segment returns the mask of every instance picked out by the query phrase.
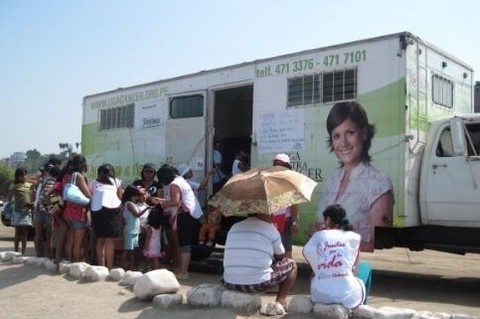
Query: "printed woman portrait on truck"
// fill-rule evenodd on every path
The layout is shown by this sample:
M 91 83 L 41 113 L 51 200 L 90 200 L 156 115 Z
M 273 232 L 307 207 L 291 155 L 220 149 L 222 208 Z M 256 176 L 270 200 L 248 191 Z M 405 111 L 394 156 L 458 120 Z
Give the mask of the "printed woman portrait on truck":
M 354 101 L 336 103 L 329 113 L 326 123 L 328 134 L 328 143 L 331 152 L 334 152 L 340 162 L 340 166 L 327 178 L 317 212 L 317 223 L 322 222 L 322 213 L 328 205 L 337 204 L 342 205 L 348 213 L 348 217 L 354 228 L 361 236 L 361 251 L 374 251 L 375 226 L 392 226 L 392 220 L 394 199 L 392 182 L 387 174 L 381 172 L 371 165 L 371 158 L 369 151 L 375 131 L 374 125 L 370 124 L 365 110 L 362 105 Z M 317 225 L 309 230 L 310 235 L 319 226 Z

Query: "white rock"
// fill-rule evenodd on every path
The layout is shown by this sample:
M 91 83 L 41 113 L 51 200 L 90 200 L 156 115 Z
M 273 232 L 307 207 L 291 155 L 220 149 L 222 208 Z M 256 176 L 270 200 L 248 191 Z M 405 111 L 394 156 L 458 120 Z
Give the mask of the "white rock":
M 156 295 L 153 299 L 153 306 L 159 308 L 167 309 L 172 307 L 178 305 L 182 304 L 183 300 L 183 295 L 181 294 L 159 294 L 161 295 Z
M 44 264 L 45 269 L 46 269 L 51 272 L 57 272 L 59 268 L 59 265 L 52 260 L 47 260 Z
M 261 298 L 259 294 L 250 293 L 246 293 L 229 290 L 224 290 L 222 294 L 221 301 L 221 307 L 230 307 L 248 313 L 252 313 L 258 310 L 261 306 Z
M 122 280 L 125 274 L 125 270 L 122 268 L 115 268 L 111 270 L 110 270 L 107 280 L 118 282 Z
M 451 314 L 445 313 L 434 313 L 431 318 L 438 319 L 451 319 Z
M 75 262 L 70 265 L 68 272 L 69 275 L 75 279 L 76 279 L 80 280 L 84 278 L 86 270 L 89 266 L 90 265 L 84 262 Z
M 297 295 L 292 297 L 290 301 L 286 310 L 289 312 L 300 313 L 308 313 L 312 312 L 313 306 L 313 304 L 310 298 L 310 296 L 302 295 Z
M 370 306 L 366 305 L 360 305 L 360 306 L 352 310 L 352 317 L 356 319 L 371 319 L 375 318 L 376 313 L 376 309 Z
M 21 253 L 12 251 L 1 252 L 3 256 L 2 261 L 7 262 L 11 261 L 15 256 L 21 256 Z
M 130 271 L 130 270 L 125 272 L 123 278 L 121 282 L 122 285 L 133 286 L 138 278 L 140 278 L 143 274 L 142 272 L 138 271 Z
M 346 308 L 341 305 L 337 304 L 331 304 L 327 305 L 316 303 L 313 308 L 313 312 L 317 315 L 321 317 L 323 319 L 348 319 L 350 311 Z
M 38 257 L 32 256 L 28 257 L 24 262 L 24 264 L 29 265 L 31 265 L 36 266 L 37 260 Z
M 428 319 L 432 317 L 433 315 L 433 313 L 429 311 L 418 311 L 420 312 L 416 312 L 418 313 L 411 318 L 414 319 Z
M 104 266 L 93 266 L 91 265 L 86 268 L 84 279 L 89 282 L 93 282 L 97 281 L 104 280 L 109 274 L 108 268 Z
M 136 280 L 133 289 L 135 296 L 140 300 L 151 300 L 155 296 L 160 294 L 173 293 L 177 293 L 180 289 L 180 285 L 177 280 L 173 272 L 169 271 L 165 269 L 158 269 L 146 273 Z
M 477 317 L 475 317 L 463 314 L 451 314 L 451 319 L 477 319 Z
M 35 260 L 35 265 L 38 267 L 44 267 L 46 262 L 49 260 L 48 258 L 44 257 L 37 257 Z
M 21 264 L 25 263 L 25 261 L 29 259 L 29 257 L 20 255 L 21 256 L 13 256 L 12 260 L 10 261 L 14 264 Z
M 398 308 L 386 306 L 377 309 L 375 317 L 377 319 L 410 319 L 418 314 L 415 310 L 407 308 Z
M 64 274 L 69 273 L 69 269 L 72 264 L 70 261 L 63 260 L 59 262 L 58 269 L 59 273 Z
M 260 313 L 269 316 L 275 316 L 280 315 L 282 316 L 286 314 L 286 312 L 284 308 L 280 303 L 276 302 L 268 302 L 268 303 L 261 306 Z
M 221 286 L 217 284 L 201 284 L 188 290 L 186 296 L 188 304 L 197 306 L 201 306 L 214 307 L 219 306 L 221 302 L 222 294 L 225 289 Z

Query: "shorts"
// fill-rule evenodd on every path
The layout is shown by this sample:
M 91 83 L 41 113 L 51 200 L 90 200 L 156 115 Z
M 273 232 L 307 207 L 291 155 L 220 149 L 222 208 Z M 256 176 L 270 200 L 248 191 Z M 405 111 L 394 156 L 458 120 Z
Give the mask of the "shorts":
M 177 215 L 177 229 L 178 243 L 179 247 L 190 246 L 197 243 L 198 239 L 199 230 L 201 226 L 199 220 L 194 218 L 188 213 L 183 212 L 178 214 Z
M 13 211 L 12 215 L 11 216 L 11 226 L 32 226 L 32 219 L 31 214 L 30 212 L 18 211 Z
M 294 260 L 289 258 L 285 258 L 276 262 L 272 265 L 273 273 L 272 271 L 270 280 L 262 283 L 256 284 L 245 285 L 241 284 L 233 284 L 225 282 L 222 277 L 221 282 L 227 289 L 250 293 L 265 292 L 270 290 L 276 287 L 285 280 L 292 271 L 296 269 L 296 264 Z
M 98 211 L 91 211 L 92 225 L 97 239 L 98 238 L 118 238 L 119 234 L 118 220 L 120 212 L 117 208 L 112 209 L 110 208 L 102 207 L 102 209 Z
M 86 229 L 87 227 L 87 221 L 71 220 L 73 219 L 64 218 L 66 219 L 64 219 L 66 223 L 69 227 L 74 229 L 75 230 L 79 230 Z
M 134 250 L 134 249 L 139 247 L 139 234 L 136 234 L 124 233 L 124 249 L 127 250 Z
M 36 223 L 40 223 L 46 225 L 50 225 L 52 220 L 51 215 L 48 211 L 35 211 L 33 214 L 33 222 Z

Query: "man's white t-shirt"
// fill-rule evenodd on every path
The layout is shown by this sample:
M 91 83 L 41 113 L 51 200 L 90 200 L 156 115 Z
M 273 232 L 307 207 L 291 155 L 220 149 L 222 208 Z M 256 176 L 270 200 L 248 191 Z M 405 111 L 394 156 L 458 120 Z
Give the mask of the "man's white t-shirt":
M 224 255 L 224 279 L 227 283 L 247 285 L 252 284 L 258 284 L 271 280 L 272 266 L 274 255 L 284 254 L 285 250 L 282 244 L 280 234 L 273 224 L 264 221 L 255 217 L 250 217 L 233 225 L 228 233 L 225 246 Z

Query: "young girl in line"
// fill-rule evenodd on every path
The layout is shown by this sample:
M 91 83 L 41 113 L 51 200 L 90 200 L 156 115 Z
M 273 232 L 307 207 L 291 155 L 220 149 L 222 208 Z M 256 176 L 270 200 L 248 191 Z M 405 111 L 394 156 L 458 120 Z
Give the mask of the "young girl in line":
M 161 251 L 161 234 L 162 216 L 163 212 L 160 207 L 156 207 L 156 209 L 151 211 L 148 216 L 146 228 L 146 234 L 145 243 L 144 247 L 143 254 L 149 261 L 151 269 L 157 269 L 161 268 L 161 264 L 159 258 L 161 258 L 163 255 Z
M 13 198 L 14 208 L 11 219 L 11 225 L 15 227 L 15 231 L 14 248 L 17 253 L 19 249 L 19 244 L 21 241 L 21 252 L 24 256 L 27 244 L 28 229 L 32 226 L 32 220 L 31 213 L 33 206 L 33 183 L 27 180 L 27 171 L 24 167 L 20 167 L 15 170 L 14 177 L 15 178 L 14 183 L 10 186 L 7 198 L 10 202 Z
M 152 208 L 150 206 L 146 206 L 140 211 L 136 203 L 137 203 L 141 195 L 141 190 L 132 185 L 128 185 L 125 189 L 122 198 L 124 225 L 124 249 L 121 261 L 122 265 L 125 270 L 133 270 L 135 265 L 135 251 L 139 246 L 140 221 L 139 217 L 143 215 Z

